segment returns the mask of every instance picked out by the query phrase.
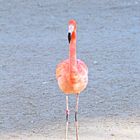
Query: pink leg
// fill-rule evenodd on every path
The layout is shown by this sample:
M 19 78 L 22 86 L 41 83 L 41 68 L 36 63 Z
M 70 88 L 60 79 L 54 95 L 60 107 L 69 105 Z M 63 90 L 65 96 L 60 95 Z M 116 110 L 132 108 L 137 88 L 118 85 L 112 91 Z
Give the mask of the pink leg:
M 69 117 L 69 113 L 68 100 L 68 96 L 66 96 L 66 140 L 68 139 L 68 128 L 69 122 L 68 121 Z
M 78 108 L 79 98 L 79 94 L 77 94 L 76 97 L 76 101 L 75 114 L 75 119 L 76 133 L 76 140 L 80 139 L 79 138 L 78 133 L 78 118 L 77 120 Z

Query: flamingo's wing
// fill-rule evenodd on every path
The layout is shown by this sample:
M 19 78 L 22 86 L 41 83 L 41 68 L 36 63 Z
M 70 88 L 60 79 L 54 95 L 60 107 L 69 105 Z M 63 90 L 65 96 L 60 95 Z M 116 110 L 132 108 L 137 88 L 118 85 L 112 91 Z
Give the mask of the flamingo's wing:
M 63 75 L 67 70 L 69 65 L 69 60 L 67 60 L 69 59 L 65 60 L 57 65 L 56 70 L 56 77 L 57 79 Z
M 78 68 L 78 72 L 84 74 L 86 74 L 87 76 L 88 72 L 88 68 L 86 64 L 82 61 L 79 59 L 77 60 L 78 66 L 77 64 Z
M 72 72 L 71 72 L 70 76 L 70 80 L 73 85 L 76 84 L 81 83 L 81 81 L 85 81 L 87 79 L 88 75 L 88 68 L 84 62 L 79 59 L 77 61 L 77 70 Z

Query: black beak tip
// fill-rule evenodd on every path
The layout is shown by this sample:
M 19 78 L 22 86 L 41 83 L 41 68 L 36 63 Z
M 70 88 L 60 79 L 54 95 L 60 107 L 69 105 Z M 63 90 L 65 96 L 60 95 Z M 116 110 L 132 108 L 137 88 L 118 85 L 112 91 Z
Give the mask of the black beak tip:
M 70 44 L 71 38 L 71 33 L 68 33 L 68 41 Z

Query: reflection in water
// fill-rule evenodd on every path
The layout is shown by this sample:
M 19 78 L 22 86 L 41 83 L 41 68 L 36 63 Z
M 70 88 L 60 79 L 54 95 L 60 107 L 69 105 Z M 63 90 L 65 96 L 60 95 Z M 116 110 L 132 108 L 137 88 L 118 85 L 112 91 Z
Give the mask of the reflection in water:
M 66 136 L 65 134 L 65 139 L 68 140 L 68 127 L 69 123 L 70 122 L 66 121 L 66 134 L 65 132 Z
M 66 125 L 65 136 L 65 140 L 68 140 L 68 135 L 69 123 L 70 122 L 66 121 Z M 75 121 L 76 134 L 76 140 L 80 139 L 79 138 L 78 127 L 78 121 L 79 120 Z
M 78 121 L 75 121 L 76 133 L 76 140 L 80 139 L 79 138 L 78 127 Z

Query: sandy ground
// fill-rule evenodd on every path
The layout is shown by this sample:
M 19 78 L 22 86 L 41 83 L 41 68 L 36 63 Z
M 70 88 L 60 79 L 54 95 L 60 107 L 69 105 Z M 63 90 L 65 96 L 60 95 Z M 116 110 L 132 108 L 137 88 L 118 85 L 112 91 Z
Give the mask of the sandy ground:
M 77 45 L 78 57 L 86 62 L 89 68 L 89 83 L 87 89 L 80 95 L 79 112 L 79 134 L 80 140 L 140 140 L 140 0 L 83 0 L 85 1 L 77 0 L 50 0 L 0 0 L 0 140 L 63 140 L 65 135 L 65 97 L 58 88 L 55 76 L 55 67 L 61 60 L 68 57 L 67 26 L 68 20 L 72 18 L 76 19 L 78 23 L 78 40 Z M 69 136 L 69 140 L 75 140 L 74 115 L 75 97 L 70 95 L 70 106 L 71 110 Z

